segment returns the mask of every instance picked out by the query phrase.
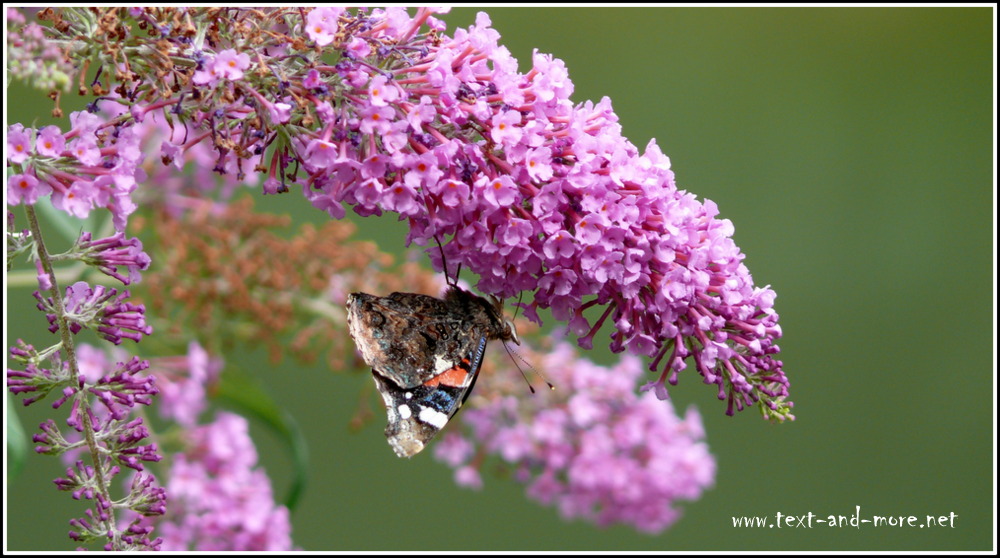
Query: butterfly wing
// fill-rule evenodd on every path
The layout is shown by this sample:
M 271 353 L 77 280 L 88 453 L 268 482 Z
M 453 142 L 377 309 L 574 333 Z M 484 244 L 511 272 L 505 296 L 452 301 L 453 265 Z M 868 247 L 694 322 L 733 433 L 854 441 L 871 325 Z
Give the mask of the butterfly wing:
M 484 299 L 453 286 L 444 299 L 409 293 L 393 293 L 386 297 L 377 297 L 363 293 L 352 293 L 348 299 L 347 308 L 349 330 L 367 364 L 371 367 L 376 386 L 386 405 L 388 423 L 385 432 L 390 445 L 400 457 L 410 457 L 421 451 L 455 414 L 468 397 L 478 376 L 488 339 L 514 339 L 511 330 L 503 324 L 496 308 Z
M 460 408 L 471 392 L 482 364 L 482 355 L 488 340 L 484 337 L 480 337 L 478 345 L 456 365 L 422 384 L 412 388 L 402 388 L 375 369 L 371 371 L 386 407 L 388 422 L 385 433 L 390 445 L 399 457 L 411 457 L 422 450 L 437 433 L 441 430 Z
M 400 388 L 411 389 L 456 366 L 463 355 L 462 345 L 467 343 L 463 334 L 463 316 L 456 314 L 446 301 L 425 295 L 409 293 L 393 293 L 386 297 L 378 297 L 363 293 L 354 293 L 349 296 L 347 304 L 347 318 L 349 331 L 366 363 Z

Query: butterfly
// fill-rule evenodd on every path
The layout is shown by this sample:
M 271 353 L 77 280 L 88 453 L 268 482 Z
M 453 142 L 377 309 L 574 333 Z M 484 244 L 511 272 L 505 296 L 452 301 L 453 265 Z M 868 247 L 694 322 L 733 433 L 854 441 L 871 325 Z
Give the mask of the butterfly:
M 384 401 L 388 417 L 385 433 L 391 447 L 399 457 L 411 457 L 423 450 L 432 438 L 443 429 L 469 396 L 480 371 L 487 342 L 496 339 L 519 343 L 512 324 L 504 320 L 501 300 L 491 296 L 490 301 L 451 284 L 443 299 L 421 294 L 395 292 L 383 297 L 358 292 L 350 294 L 347 300 L 347 319 L 349 332 L 364 360 L 371 367 L 376 386 Z

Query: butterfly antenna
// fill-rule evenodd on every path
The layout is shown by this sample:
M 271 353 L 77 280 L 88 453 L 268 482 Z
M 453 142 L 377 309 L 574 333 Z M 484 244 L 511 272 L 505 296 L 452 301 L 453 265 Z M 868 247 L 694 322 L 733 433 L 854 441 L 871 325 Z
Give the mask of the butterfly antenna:
M 522 368 L 514 359 L 515 356 L 525 364 L 530 367 L 532 366 L 524 360 L 517 352 L 510 349 L 505 341 L 503 344 L 508 354 L 511 358 L 522 377 L 528 386 L 531 393 L 535 394 L 535 389 Z
M 524 371 L 513 358 L 519 360 L 535 373 L 548 386 L 550 390 L 554 390 L 555 386 L 551 383 L 533 366 L 526 360 L 515 350 L 512 351 L 505 341 L 504 346 L 515 365 L 529 387 L 530 392 L 534 395 L 535 391 L 533 386 Z M 508 323 L 513 330 L 513 320 L 516 319 L 517 312 L 520 308 L 523 298 L 523 291 L 521 291 L 518 298 L 518 302 L 514 307 L 515 309 L 511 319 Z M 515 343 L 520 344 L 517 341 L 515 335 Z
M 532 371 L 547 385 L 550 390 L 555 390 L 555 386 L 545 378 L 541 372 L 527 361 L 515 350 L 512 351 L 508 345 L 504 342 L 504 347 L 510 356 L 519 360 Z M 528 386 L 531 393 L 534 394 L 535 390 L 533 386 L 521 366 L 515 361 L 514 364 L 518 369 Z
M 435 241 L 438 245 L 441 256 L 442 266 L 444 274 L 445 274 L 446 282 L 449 286 L 453 286 L 457 287 L 458 276 L 461 268 L 461 263 L 458 264 L 455 277 L 453 282 L 451 281 L 449 276 L 447 262 L 443 246 L 438 238 L 436 234 L 434 236 Z
M 515 310 L 514 311 L 511 320 L 512 323 L 516 318 L 517 314 L 523 299 L 523 291 L 520 291 L 519 294 L 518 299 L 518 303 L 514 305 Z

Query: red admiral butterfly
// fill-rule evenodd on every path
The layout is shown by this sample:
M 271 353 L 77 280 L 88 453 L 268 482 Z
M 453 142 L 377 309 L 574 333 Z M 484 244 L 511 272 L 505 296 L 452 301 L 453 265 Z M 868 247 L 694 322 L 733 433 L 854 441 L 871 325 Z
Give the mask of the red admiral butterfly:
M 384 401 L 389 419 L 385 432 L 390 445 L 399 457 L 410 457 L 421 451 L 447 423 L 467 399 L 478 376 L 487 342 L 491 339 L 518 342 L 512 323 L 503 321 L 502 301 L 493 296 L 489 301 L 453 285 L 442 299 L 420 294 L 395 292 L 383 298 L 363 293 L 352 293 L 347 299 L 347 318 L 349 331 L 366 363 L 371 367 L 376 386 Z

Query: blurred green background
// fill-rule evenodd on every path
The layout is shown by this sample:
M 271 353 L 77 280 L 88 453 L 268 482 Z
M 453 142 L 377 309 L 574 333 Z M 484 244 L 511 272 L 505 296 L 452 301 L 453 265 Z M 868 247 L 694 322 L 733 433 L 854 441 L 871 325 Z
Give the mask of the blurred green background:
M 780 344 L 798 421 L 778 426 L 763 423 L 754 411 L 727 418 L 713 390 L 686 373 L 671 395 L 679 409 L 698 405 L 719 467 L 716 486 L 699 501 L 686 504 L 683 518 L 658 537 L 560 519 L 557 511 L 526 500 L 521 485 L 487 476 L 482 492 L 456 488 L 449 470 L 426 453 L 410 461 L 397 460 L 384 442 L 382 416 L 356 435 L 346 428 L 367 376 L 287 365 L 260 373 L 268 389 L 298 420 L 310 445 L 310 485 L 293 517 L 293 540 L 305 550 L 815 550 L 989 550 L 995 542 L 995 359 L 992 315 L 995 311 L 995 229 L 993 8 L 488 8 L 494 27 L 527 72 L 533 47 L 566 61 L 578 102 L 610 96 L 626 137 L 642 149 L 653 136 L 673 163 L 679 187 L 716 202 L 736 228 L 735 238 L 758 285 L 773 285 L 784 334 Z M 8 549 L 74 549 L 65 532 L 83 507 L 50 483 L 65 468 L 54 459 L 32 455 L 25 470 L 6 487 Z M 928 529 L 882 527 L 750 529 L 732 527 L 732 516 L 785 514 L 850 515 L 858 505 L 864 515 L 956 515 L 954 526 Z M 281 443 L 259 424 L 254 427 L 258 448 L 279 496 L 287 490 L 290 467 Z M 8 291 L 8 342 L 41 322 L 27 289 Z M 46 124 L 49 104 L 14 86 L 7 96 L 8 122 Z M 361 238 L 377 239 L 384 250 L 402 252 L 403 229 L 391 219 L 358 220 Z M 323 218 L 296 195 L 256 204 L 312 220 Z M 473 24 L 477 9 L 458 9 L 445 16 L 451 30 Z M 15 408 L 30 437 L 47 408 Z M 228 356 L 231 365 L 260 366 L 262 353 Z

